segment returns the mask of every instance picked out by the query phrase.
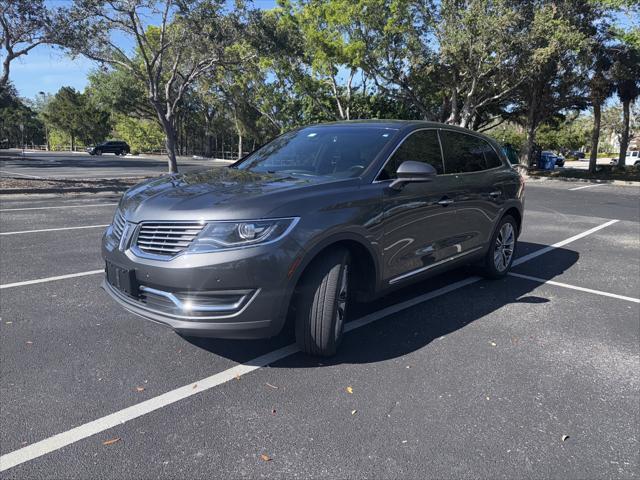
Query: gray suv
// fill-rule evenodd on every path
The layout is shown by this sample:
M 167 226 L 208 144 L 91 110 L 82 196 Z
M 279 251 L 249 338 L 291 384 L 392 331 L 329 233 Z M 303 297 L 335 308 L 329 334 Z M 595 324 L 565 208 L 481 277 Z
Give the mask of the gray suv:
M 308 126 L 286 133 L 229 167 L 155 178 L 133 187 L 123 195 L 112 222 L 103 236 L 102 254 L 106 262 L 105 290 L 126 309 L 143 317 L 169 326 L 182 335 L 233 338 L 259 338 L 277 335 L 288 319 L 295 324 L 296 340 L 303 351 L 316 355 L 334 355 L 342 337 L 353 299 L 368 299 L 463 264 L 479 264 L 488 277 L 502 277 L 510 268 L 523 217 L 524 181 L 510 166 L 499 145 L 487 137 L 468 130 L 435 123 L 415 121 L 357 121 Z

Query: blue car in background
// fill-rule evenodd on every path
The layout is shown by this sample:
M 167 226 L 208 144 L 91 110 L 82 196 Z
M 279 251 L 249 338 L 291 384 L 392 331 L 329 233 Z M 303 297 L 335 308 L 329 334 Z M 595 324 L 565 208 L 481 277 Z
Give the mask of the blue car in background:
M 550 151 L 541 151 L 540 158 L 538 164 L 538 168 L 544 170 L 553 170 L 556 166 L 560 167 L 564 166 L 565 160 L 564 158 L 557 155 Z

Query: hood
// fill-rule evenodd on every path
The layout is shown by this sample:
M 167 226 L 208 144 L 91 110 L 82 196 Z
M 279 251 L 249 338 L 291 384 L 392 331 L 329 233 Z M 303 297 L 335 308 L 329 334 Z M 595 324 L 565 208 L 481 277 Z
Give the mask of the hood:
M 145 220 L 222 220 L 259 218 L 282 204 L 283 192 L 336 181 L 332 179 L 313 177 L 294 177 L 281 174 L 256 173 L 230 168 L 216 168 L 206 170 L 162 177 L 147 181 L 133 187 L 124 194 L 120 206 L 129 221 L 137 222 Z

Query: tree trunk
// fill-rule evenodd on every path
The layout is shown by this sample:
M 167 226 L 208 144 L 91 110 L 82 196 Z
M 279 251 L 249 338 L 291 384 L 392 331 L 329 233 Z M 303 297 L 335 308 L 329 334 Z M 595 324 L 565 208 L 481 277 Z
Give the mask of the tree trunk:
M 624 168 L 625 166 L 626 155 L 629 142 L 630 115 L 630 103 L 629 99 L 622 102 L 623 110 L 623 130 L 620 143 L 620 151 L 618 159 L 618 167 Z
M 533 166 L 535 151 L 535 145 L 536 129 L 534 124 L 530 124 L 527 128 L 527 139 L 525 151 L 524 162 L 523 162 L 529 169 Z
M 167 152 L 168 162 L 168 173 L 178 173 L 178 170 L 176 156 L 176 139 L 177 135 L 173 120 L 173 118 L 167 118 L 164 113 L 163 105 L 159 102 L 152 102 L 158 118 L 165 134 L 165 144 Z
M 238 157 L 236 158 L 240 159 L 242 158 L 243 142 L 243 137 L 241 133 L 238 133 Z
M 177 136 L 175 128 L 172 122 L 161 115 L 162 126 L 165 133 L 165 144 L 167 152 L 168 162 L 168 169 L 169 173 L 178 173 L 178 169 L 177 165 L 176 154 L 177 143 L 176 138 Z
M 75 151 L 75 136 L 72 134 L 70 135 L 71 139 L 71 150 L 72 152 Z
M 591 145 L 591 152 L 589 162 L 589 172 L 595 173 L 597 164 L 598 147 L 600 131 L 601 123 L 601 104 L 597 102 L 593 105 L 594 120 L 594 124 L 592 132 Z

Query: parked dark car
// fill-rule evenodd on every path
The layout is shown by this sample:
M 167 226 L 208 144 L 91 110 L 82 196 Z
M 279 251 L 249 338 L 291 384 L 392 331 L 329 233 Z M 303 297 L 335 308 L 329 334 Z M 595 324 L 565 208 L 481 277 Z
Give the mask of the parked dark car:
M 113 153 L 116 155 L 125 155 L 130 153 L 130 147 L 126 142 L 122 141 L 106 141 L 95 146 L 87 148 L 87 152 L 92 155 L 101 155 L 104 153 Z
M 290 318 L 295 325 L 297 343 L 304 352 L 329 356 L 337 350 L 353 299 L 366 300 L 463 264 L 478 264 L 487 277 L 503 277 L 511 266 L 523 216 L 524 180 L 510 165 L 496 142 L 472 131 L 436 123 L 413 121 L 357 121 L 309 126 L 286 133 L 231 166 L 152 179 L 129 189 L 123 196 L 102 241 L 102 254 L 106 262 L 105 290 L 125 308 L 141 316 L 169 326 L 182 335 L 236 338 L 258 338 L 276 335 Z
M 572 158 L 574 158 L 578 160 L 585 159 L 585 153 L 580 151 L 574 150 L 575 151 L 570 151 L 567 153 L 567 157 Z

